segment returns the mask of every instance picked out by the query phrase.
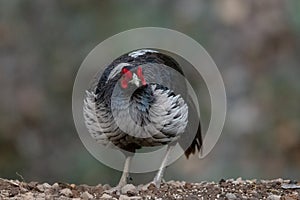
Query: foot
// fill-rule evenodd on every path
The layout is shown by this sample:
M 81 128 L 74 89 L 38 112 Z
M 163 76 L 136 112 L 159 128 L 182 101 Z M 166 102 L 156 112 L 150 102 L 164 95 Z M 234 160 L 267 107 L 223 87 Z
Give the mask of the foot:
M 157 187 L 155 188 L 160 188 L 161 182 L 161 180 L 158 180 L 154 179 L 150 184 L 152 183 L 153 184 Z
M 153 181 L 148 184 L 150 185 L 151 183 L 155 185 L 157 187 L 155 188 L 160 188 L 162 182 L 163 183 L 166 181 L 162 178 L 159 178 L 155 177 Z
M 164 180 L 160 180 L 154 179 L 154 180 L 147 184 L 142 187 L 145 189 L 149 189 L 147 188 L 151 185 L 153 185 L 158 189 L 159 189 L 161 185 L 161 183 L 166 182 Z
M 121 183 L 118 184 L 118 185 L 109 189 L 104 192 L 110 194 L 111 194 L 115 192 L 118 196 L 119 195 L 121 194 L 121 191 L 124 185 L 125 187 L 126 183 L 125 184 Z

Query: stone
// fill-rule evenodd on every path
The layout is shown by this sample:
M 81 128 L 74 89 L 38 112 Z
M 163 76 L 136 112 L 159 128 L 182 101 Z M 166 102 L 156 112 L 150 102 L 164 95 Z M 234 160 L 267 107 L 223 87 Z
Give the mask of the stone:
M 67 197 L 71 197 L 72 196 L 72 192 L 69 188 L 65 188 L 61 190 L 60 193 L 61 194 Z
M 32 192 L 28 192 L 26 193 L 25 193 L 22 199 L 27 200 L 34 200 L 34 196 Z
M 232 193 L 228 193 L 225 195 L 228 199 L 229 200 L 233 200 L 237 199 L 236 195 Z
M 120 195 L 119 200 L 139 200 L 143 198 L 138 196 L 133 196 L 129 197 L 125 195 Z
M 54 183 L 51 187 L 53 188 L 51 189 L 58 189 L 59 188 L 59 184 L 58 183 Z
M 242 184 L 243 182 L 242 178 L 240 177 L 235 180 L 231 182 L 234 184 Z
M 43 186 L 45 189 L 48 188 L 46 189 L 51 188 L 51 185 L 47 183 L 43 183 Z
M 82 193 L 80 197 L 84 200 L 88 200 L 93 198 L 93 195 L 92 195 L 86 191 Z
M 43 185 L 37 185 L 36 188 L 41 192 L 43 192 L 45 190 Z
M 269 195 L 267 198 L 267 200 L 280 200 L 281 196 L 277 195 Z
M 104 184 L 106 185 L 103 185 L 103 189 L 106 190 L 112 189 L 110 188 L 112 187 L 108 184 Z M 100 186 L 101 186 L 101 185 L 100 184 Z
M 105 193 L 99 198 L 102 199 L 111 199 L 114 198 L 110 195 Z

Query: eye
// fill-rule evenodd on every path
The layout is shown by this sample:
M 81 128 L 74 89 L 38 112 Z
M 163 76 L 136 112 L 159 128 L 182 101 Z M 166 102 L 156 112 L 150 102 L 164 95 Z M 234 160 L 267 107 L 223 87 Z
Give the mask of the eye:
M 121 74 L 125 74 L 130 71 L 125 67 L 123 67 L 121 71 L 123 73 Z
M 132 73 L 128 68 L 124 67 L 123 67 L 121 71 L 122 74 L 125 75 L 125 78 L 130 79 L 132 78 Z

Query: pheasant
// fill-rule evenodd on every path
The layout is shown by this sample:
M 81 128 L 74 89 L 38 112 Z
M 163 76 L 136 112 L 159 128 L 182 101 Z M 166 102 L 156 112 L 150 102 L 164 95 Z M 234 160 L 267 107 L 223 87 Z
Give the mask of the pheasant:
M 100 144 L 117 148 L 123 152 L 126 157 L 122 176 L 117 187 L 121 187 L 127 184 L 127 179 L 129 172 L 130 163 L 137 149 L 144 147 L 151 147 L 167 145 L 167 149 L 163 160 L 153 182 L 158 187 L 160 186 L 165 168 L 175 144 L 179 143 L 184 150 L 187 158 L 197 151 L 201 151 L 202 143 L 201 128 L 197 113 L 195 106 L 187 92 L 185 81 L 183 77 L 182 69 L 176 61 L 170 56 L 160 51 L 152 49 L 141 49 L 123 55 L 116 59 L 109 65 L 105 69 L 94 88 L 87 90 L 83 108 L 86 127 L 93 138 Z

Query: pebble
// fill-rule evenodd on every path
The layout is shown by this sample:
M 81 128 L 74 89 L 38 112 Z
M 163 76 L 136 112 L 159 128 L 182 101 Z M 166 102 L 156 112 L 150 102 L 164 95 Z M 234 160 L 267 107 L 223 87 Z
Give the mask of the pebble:
M 231 182 L 234 184 L 239 184 L 243 183 L 243 181 L 241 177 L 240 177 L 235 180 Z
M 280 200 L 281 196 L 277 195 L 269 195 L 267 198 L 267 200 Z
M 300 199 L 299 191 L 298 189 L 299 185 L 296 181 L 292 181 L 280 179 L 262 181 L 250 180 L 243 180 L 239 178 L 234 180 L 235 184 L 227 180 L 221 180 L 219 184 L 214 184 L 210 182 L 189 183 L 174 181 L 170 181 L 167 183 L 163 183 L 159 189 L 152 184 L 135 186 L 131 184 L 126 185 L 119 191 L 112 193 L 107 193 L 103 194 L 104 190 L 103 185 L 92 186 L 82 185 L 78 185 L 63 183 L 54 183 L 52 186 L 47 183 L 37 184 L 36 182 L 26 183 L 20 183 L 18 188 L 16 187 L 17 181 L 12 184 L 11 181 L 3 181 L 2 185 L 9 187 L 6 189 L 4 188 L 0 193 L 0 199 L 10 199 L 40 200 L 44 199 L 48 200 L 52 199 L 69 200 L 83 200 L 98 199 L 115 200 L 119 199 L 123 200 L 160 199 L 192 199 L 215 199 L 224 198 L 229 200 L 246 199 L 253 200 L 257 199 L 278 200 L 293 200 Z
M 37 185 L 36 188 L 41 192 L 43 192 L 45 190 L 43 185 Z
M 142 197 L 136 196 L 129 197 L 125 195 L 120 195 L 119 200 L 138 200 L 142 199 Z
M 45 195 L 40 195 L 36 197 L 35 200 L 45 200 Z
M 54 183 L 51 187 L 53 189 L 58 189 L 59 188 L 59 184 L 58 183 Z
M 72 192 L 69 188 L 65 188 L 61 190 L 60 193 L 67 197 L 71 197 L 72 196 Z
M 47 183 L 43 183 L 43 187 L 49 189 L 47 188 L 51 188 L 51 185 Z
M 271 180 L 270 182 L 278 182 L 282 183 L 284 180 L 282 178 L 278 178 L 278 179 Z
M 34 198 L 34 196 L 32 192 L 27 192 L 23 197 L 24 200 L 33 200 Z
M 180 187 L 186 184 L 184 183 L 186 182 L 175 181 L 168 181 L 167 183 L 175 186 L 176 187 Z
M 299 200 L 299 196 L 300 197 L 298 193 L 296 192 L 291 193 L 293 194 L 284 195 L 282 199 L 287 200 Z
M 281 187 L 284 189 L 300 189 L 300 185 L 295 184 L 291 183 L 293 184 L 288 184 L 284 183 L 284 185 L 283 183 Z
M 102 186 L 104 190 L 108 190 L 112 188 L 111 187 L 109 184 L 106 184 Z M 100 186 L 101 186 L 101 185 L 100 184 Z
M 229 200 L 233 200 L 237 199 L 236 195 L 232 193 L 228 193 L 225 195 L 228 199 Z
M 92 195 L 86 191 L 82 193 L 80 197 L 84 200 L 88 200 L 93 198 L 93 195 Z
M 111 199 L 114 198 L 110 195 L 105 193 L 99 198 L 102 199 Z

